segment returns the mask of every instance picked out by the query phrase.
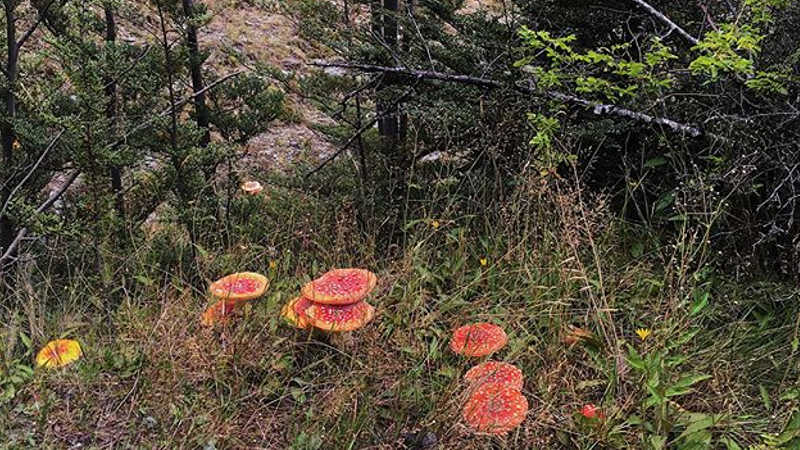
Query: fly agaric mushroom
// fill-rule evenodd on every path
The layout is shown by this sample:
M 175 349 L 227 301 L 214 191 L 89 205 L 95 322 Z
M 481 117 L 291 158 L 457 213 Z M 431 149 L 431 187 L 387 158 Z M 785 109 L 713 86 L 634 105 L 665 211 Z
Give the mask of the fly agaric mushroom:
M 202 317 L 201 324 L 205 326 L 213 326 L 218 323 L 222 323 L 227 321 L 232 316 L 237 304 L 236 300 L 223 299 L 216 302 L 205 311 Z
M 325 273 L 320 277 L 306 284 L 301 290 L 302 296 L 317 304 L 344 305 L 355 303 L 365 298 L 377 283 L 377 276 L 368 270 L 355 268 L 347 268 L 345 269 L 335 269 Z
M 305 313 L 305 312 L 311 304 L 309 300 L 301 296 L 291 299 L 282 309 L 281 314 L 294 327 L 302 329 L 306 329 L 310 325 L 309 320 Z
M 496 435 L 504 434 L 521 424 L 524 420 L 528 410 L 528 402 L 525 396 L 518 390 L 506 385 L 498 383 L 489 383 L 481 385 L 474 390 L 465 404 L 462 413 L 465 422 L 476 431 Z
M 363 301 L 358 302 L 345 305 L 330 305 L 311 302 L 304 313 L 310 324 L 317 328 L 322 330 L 338 332 L 351 331 L 358 329 L 370 322 L 374 316 L 375 312 L 375 308 Z
M 263 187 L 260 182 L 256 181 L 248 181 L 244 183 L 241 188 L 244 192 L 251 195 L 256 195 L 263 191 Z
M 212 296 L 222 299 L 228 299 L 234 301 L 244 301 L 254 299 L 263 295 L 269 285 L 269 280 L 264 276 L 260 274 L 251 272 L 241 272 L 228 275 L 212 283 L 209 289 Z
M 453 336 L 450 342 L 450 347 L 453 352 L 467 356 L 479 357 L 488 355 L 500 349 L 507 343 L 508 339 L 506 334 L 503 329 L 496 325 L 483 322 L 462 326 L 454 331 Z
M 505 362 L 491 361 L 487 361 L 471 368 L 463 378 L 473 386 L 477 386 L 490 383 L 499 383 L 521 391 L 524 383 L 522 371 L 517 367 L 511 364 Z
M 61 367 L 69 364 L 80 358 L 82 353 L 79 343 L 77 341 L 69 339 L 59 339 L 48 342 L 37 354 L 36 359 L 37 366 L 41 367 L 52 368 Z

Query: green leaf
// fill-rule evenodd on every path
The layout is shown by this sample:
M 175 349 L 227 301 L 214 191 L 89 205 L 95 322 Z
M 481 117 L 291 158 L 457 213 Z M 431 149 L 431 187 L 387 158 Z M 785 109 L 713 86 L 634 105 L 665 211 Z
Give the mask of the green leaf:
M 628 363 L 632 367 L 638 370 L 645 370 L 645 362 L 638 353 L 633 347 L 629 345 Z
M 678 439 L 680 439 L 711 427 L 716 423 L 715 417 L 711 415 L 699 413 L 690 413 L 685 423 L 687 426 L 685 430 L 679 435 Z
M 699 296 L 696 296 L 691 308 L 690 312 L 690 316 L 694 316 L 705 308 L 708 303 L 709 298 L 709 294 L 710 293 L 706 292 Z
M 772 405 L 771 400 L 769 394 L 767 390 L 764 386 L 763 384 L 759 384 L 758 386 L 760 394 L 761 397 L 765 407 L 768 411 L 772 409 Z
M 782 394 L 779 398 L 782 401 L 789 401 L 797 399 L 800 395 L 800 391 L 796 388 L 791 388 Z
M 682 377 L 665 391 L 665 395 L 668 397 L 682 395 L 690 391 L 690 387 L 695 384 L 701 381 L 711 378 L 711 375 L 697 374 L 695 375 L 690 375 Z
M 26 348 L 30 349 L 32 348 L 32 344 L 31 340 L 27 335 L 26 333 L 20 331 L 19 336 Z
M 720 443 L 724 444 L 727 450 L 742 450 L 742 449 L 738 444 L 737 442 L 732 439 L 728 437 L 724 437 L 719 440 Z
M 652 449 L 655 450 L 660 450 L 664 448 L 665 446 L 666 440 L 666 436 L 664 436 L 654 435 L 650 437 L 650 444 Z
M 661 166 L 667 163 L 666 159 L 660 156 L 658 157 L 652 158 L 645 161 L 644 166 L 646 168 L 653 168 Z

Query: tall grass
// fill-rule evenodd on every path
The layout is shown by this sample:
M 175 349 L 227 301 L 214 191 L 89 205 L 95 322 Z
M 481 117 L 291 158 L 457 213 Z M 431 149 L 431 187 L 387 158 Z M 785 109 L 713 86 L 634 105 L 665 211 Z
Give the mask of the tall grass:
M 6 448 L 91 446 L 181 448 L 420 448 L 433 442 L 441 448 L 735 448 L 789 439 L 798 397 L 796 356 L 800 318 L 795 289 L 772 282 L 734 282 L 712 264 L 713 259 L 686 256 L 706 252 L 703 224 L 687 224 L 674 236 L 658 236 L 612 215 L 603 196 L 589 194 L 575 181 L 528 173 L 507 192 L 486 181 L 490 174 L 461 176 L 439 163 L 420 166 L 398 198 L 386 203 L 379 181 L 361 190 L 345 163 L 311 181 L 279 176 L 261 179 L 269 187 L 262 197 L 233 197 L 228 220 L 214 226 L 229 239 L 203 239 L 193 262 L 187 235 L 163 213 L 159 228 L 136 239 L 123 254 L 110 242 L 88 247 L 82 236 L 66 235 L 51 241 L 49 256 L 28 260 L 19 272 L 18 286 L 3 312 L 4 332 L 0 440 Z M 451 353 L 447 346 L 452 328 L 475 320 L 500 324 L 509 334 L 509 345 L 494 357 L 520 366 L 526 377 L 524 392 L 532 408 L 523 426 L 501 439 L 475 435 L 460 422 L 460 409 L 465 392 L 461 377 L 474 363 Z M 380 312 L 370 325 L 346 340 L 286 327 L 278 317 L 280 308 L 307 281 L 331 267 L 368 266 L 381 280 L 372 301 Z M 202 329 L 198 318 L 209 302 L 202 284 L 240 269 L 266 273 L 273 282 L 267 294 L 240 319 L 218 330 Z M 80 363 L 58 371 L 31 370 L 32 356 L 42 343 L 59 336 L 76 337 L 86 352 Z M 577 413 L 586 402 L 598 405 L 607 416 L 601 423 L 586 421 Z M 564 343 L 571 326 L 592 334 L 573 344 Z M 653 330 L 645 341 L 634 334 L 641 327 Z

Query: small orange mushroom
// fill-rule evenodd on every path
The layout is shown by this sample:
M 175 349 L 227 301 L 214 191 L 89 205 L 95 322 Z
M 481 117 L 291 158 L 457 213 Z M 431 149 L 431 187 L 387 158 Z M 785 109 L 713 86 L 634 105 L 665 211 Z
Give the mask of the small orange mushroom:
M 528 402 L 525 396 L 517 389 L 500 383 L 487 383 L 481 385 L 474 390 L 465 404 L 462 413 L 465 422 L 476 431 L 496 435 L 504 434 L 521 424 L 524 420 L 528 411 Z
M 241 189 L 246 193 L 252 195 L 256 195 L 263 191 L 263 187 L 260 182 L 256 181 L 248 181 L 243 183 Z
M 227 322 L 234 312 L 238 304 L 235 300 L 226 299 L 222 299 L 210 306 L 203 314 L 201 322 L 203 326 L 213 326 L 217 324 Z
M 474 386 L 491 383 L 499 383 L 513 388 L 518 390 L 522 390 L 524 379 L 522 372 L 519 368 L 509 363 L 496 361 L 487 361 L 473 367 L 465 374 L 464 379 Z
M 483 322 L 463 326 L 455 330 L 452 338 L 450 342 L 450 347 L 453 352 L 467 356 L 472 356 L 476 357 L 485 356 L 495 352 L 505 346 L 508 340 L 507 336 L 503 329 L 496 325 Z
M 375 274 L 365 269 L 351 268 L 335 269 L 325 273 L 320 277 L 306 284 L 301 290 L 302 296 L 318 304 L 343 305 L 352 304 L 364 299 L 377 284 L 377 278 Z
M 82 355 L 81 347 L 77 341 L 69 339 L 58 339 L 49 342 L 39 351 L 36 357 L 37 366 L 49 368 L 61 367 L 69 364 L 79 359 Z
M 264 276 L 260 274 L 251 272 L 241 272 L 228 275 L 214 282 L 210 285 L 209 290 L 212 296 L 222 299 L 227 299 L 235 301 L 244 301 L 254 299 L 263 295 L 269 285 L 269 280 Z

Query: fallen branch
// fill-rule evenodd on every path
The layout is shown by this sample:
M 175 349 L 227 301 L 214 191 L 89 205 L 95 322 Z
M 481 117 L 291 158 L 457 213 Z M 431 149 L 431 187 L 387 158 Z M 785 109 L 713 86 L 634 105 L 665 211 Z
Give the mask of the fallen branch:
M 701 138 L 705 137 L 723 141 L 727 139 L 699 128 L 667 118 L 653 116 L 611 104 L 604 104 L 556 91 L 539 91 L 528 85 L 519 84 L 510 86 L 495 80 L 458 74 L 453 74 L 423 70 L 417 70 L 400 67 L 393 67 L 359 64 L 319 62 L 310 65 L 321 67 L 334 67 L 372 73 L 390 73 L 423 79 L 427 79 L 458 83 L 493 89 L 508 87 L 525 94 L 536 95 L 542 95 L 556 100 L 579 105 L 591 109 L 594 114 L 621 117 L 647 123 L 662 125 L 676 132 L 683 133 L 693 138 Z
M 670 27 L 670 32 L 674 30 L 678 32 L 684 38 L 694 45 L 698 44 L 699 40 L 691 35 L 663 14 L 647 3 L 643 0 L 632 0 L 651 14 L 666 24 Z

